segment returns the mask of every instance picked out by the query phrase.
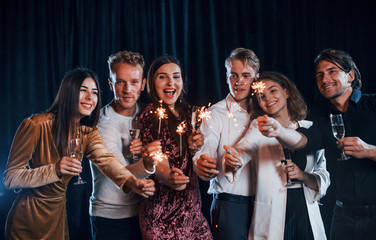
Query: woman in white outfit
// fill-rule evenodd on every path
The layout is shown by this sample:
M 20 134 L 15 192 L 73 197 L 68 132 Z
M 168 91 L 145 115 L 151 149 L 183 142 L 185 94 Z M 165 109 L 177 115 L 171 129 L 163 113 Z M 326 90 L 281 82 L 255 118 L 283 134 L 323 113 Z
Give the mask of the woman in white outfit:
M 311 128 L 312 122 L 305 120 L 307 108 L 301 95 L 293 83 L 282 74 L 274 72 L 266 72 L 260 76 L 259 81 L 263 82 L 265 87 L 262 93 L 255 93 L 253 97 L 253 120 L 247 133 L 234 147 L 224 146 L 227 151 L 225 158 L 225 163 L 227 171 L 227 179 L 231 182 L 235 182 L 242 172 L 242 167 L 249 161 L 254 160 L 257 174 L 257 185 L 253 218 L 249 234 L 249 239 L 297 239 L 301 240 L 308 239 L 324 240 L 326 236 L 317 201 L 324 196 L 330 184 L 329 174 L 326 169 L 326 163 L 323 149 L 315 149 L 315 144 L 309 144 L 309 148 L 306 142 L 317 140 L 308 139 L 297 131 L 301 128 Z M 292 161 L 284 167 L 280 162 L 284 157 L 283 148 L 289 149 Z M 286 187 L 287 176 L 295 182 L 292 187 Z

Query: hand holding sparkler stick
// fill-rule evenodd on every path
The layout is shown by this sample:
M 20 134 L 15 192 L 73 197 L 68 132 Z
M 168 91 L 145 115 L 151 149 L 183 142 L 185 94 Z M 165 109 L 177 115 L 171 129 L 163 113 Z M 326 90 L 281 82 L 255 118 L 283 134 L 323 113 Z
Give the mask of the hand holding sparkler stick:
M 189 182 L 189 177 L 185 175 L 181 169 L 176 168 L 172 168 L 168 177 L 168 181 L 171 188 L 178 191 L 184 190 Z
M 268 115 L 265 115 L 257 117 L 258 127 L 261 134 L 267 137 L 279 137 L 280 133 L 283 128 L 281 124 L 278 121 L 271 117 L 266 116 Z
M 161 140 L 157 140 L 153 142 L 148 144 L 147 145 L 142 147 L 142 155 L 145 167 L 149 172 L 152 172 L 157 164 L 163 160 L 165 155 L 162 152 Z M 157 153 L 161 153 L 162 154 L 157 154 Z
M 208 156 L 204 154 L 203 153 L 197 161 L 196 170 L 201 179 L 206 181 L 211 179 L 219 174 L 219 171 L 217 169 L 217 162 L 216 158 L 213 158 Z
M 228 146 L 229 145 L 224 145 L 223 147 L 226 152 L 225 153 L 224 157 L 226 166 L 230 167 L 236 171 L 243 166 L 242 160 L 241 160 L 239 152 L 236 149 L 236 148 Z
M 265 89 L 266 87 L 265 83 L 261 81 L 257 82 L 255 82 L 252 84 L 252 88 L 254 91 L 255 92 L 251 94 L 253 95 L 254 93 L 258 94 L 260 103 L 261 103 L 262 99 L 261 100 L 261 95 Z

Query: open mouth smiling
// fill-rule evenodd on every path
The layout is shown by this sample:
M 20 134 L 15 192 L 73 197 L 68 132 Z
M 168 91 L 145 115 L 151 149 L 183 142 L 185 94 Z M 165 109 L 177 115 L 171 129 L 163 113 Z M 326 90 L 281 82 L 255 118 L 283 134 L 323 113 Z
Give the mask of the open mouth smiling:
M 93 105 L 88 103 L 81 103 L 81 104 L 85 109 L 90 110 L 91 109 Z
M 163 89 L 163 93 L 167 96 L 170 97 L 174 97 L 174 96 L 176 92 L 176 90 L 174 89 L 165 89 L 164 91 Z

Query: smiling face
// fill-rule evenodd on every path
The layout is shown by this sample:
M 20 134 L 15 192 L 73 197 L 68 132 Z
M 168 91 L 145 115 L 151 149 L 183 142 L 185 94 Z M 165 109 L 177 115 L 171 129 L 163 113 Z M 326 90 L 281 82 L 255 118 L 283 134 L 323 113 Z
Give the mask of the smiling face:
M 181 71 L 180 67 L 174 63 L 163 64 L 155 73 L 154 76 L 154 83 L 156 92 L 160 100 L 161 100 L 171 108 L 174 108 L 175 103 L 180 95 L 183 88 L 183 83 Z
M 265 79 L 261 81 L 265 83 L 265 89 L 261 95 L 262 100 L 258 99 L 259 104 L 265 113 L 266 113 L 270 116 L 277 118 L 278 117 L 288 117 L 287 100 L 288 99 L 289 95 L 286 89 L 282 88 L 279 84 L 271 80 Z
M 136 104 L 145 86 L 145 79 L 143 79 L 143 71 L 142 67 L 138 64 L 135 66 L 125 63 L 118 63 L 114 64 L 110 73 L 110 77 L 109 82 L 111 90 L 114 92 L 114 97 L 113 106 L 116 112 L 122 115 L 127 116 L 132 116 L 136 109 Z
M 334 99 L 339 97 L 348 92 L 352 93 L 351 83 L 354 79 L 354 74 L 353 70 L 347 73 L 346 73 L 333 63 L 323 60 L 317 64 L 316 71 L 316 75 L 317 85 L 319 90 L 324 97 L 328 99 Z
M 241 106 L 246 109 L 247 104 L 247 100 L 250 96 L 251 85 L 254 80 L 256 76 L 256 73 L 254 69 L 247 65 L 243 62 L 236 59 L 231 61 L 231 68 L 227 68 L 227 82 L 229 86 L 230 93 L 239 104 Z
M 93 111 L 97 105 L 98 101 L 98 95 L 99 93 L 98 88 L 93 78 L 86 78 L 82 83 L 80 89 L 79 100 L 78 107 L 80 115 L 80 118 L 87 116 L 90 116 Z

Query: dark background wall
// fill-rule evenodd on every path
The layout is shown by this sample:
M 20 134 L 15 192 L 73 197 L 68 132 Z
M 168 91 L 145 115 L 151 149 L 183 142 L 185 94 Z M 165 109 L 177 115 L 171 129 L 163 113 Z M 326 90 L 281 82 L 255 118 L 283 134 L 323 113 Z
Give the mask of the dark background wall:
M 364 92 L 372 93 L 376 91 L 374 57 L 376 52 L 374 15 L 376 8 L 371 0 L 312 1 L 308 0 L 138 0 L 131 1 L 121 0 L 0 0 L 0 110 L 1 114 L 0 131 L 0 172 L 2 177 L 11 143 L 16 130 L 21 121 L 33 113 L 44 111 L 51 105 L 60 82 L 65 72 L 74 67 L 81 66 L 90 68 L 97 72 L 101 80 L 103 105 L 110 101 L 111 95 L 107 85 L 108 72 L 106 62 L 108 56 L 112 53 L 125 49 L 139 52 L 144 55 L 148 67 L 153 59 L 163 54 L 174 55 L 180 59 L 185 67 L 189 81 L 188 102 L 198 105 L 205 105 L 209 102 L 214 103 L 225 97 L 228 91 L 225 79 L 224 61 L 234 47 L 252 48 L 261 60 L 261 71 L 268 70 L 280 71 L 293 80 L 301 91 L 311 110 L 323 100 L 316 88 L 313 69 L 313 61 L 318 52 L 329 47 L 343 49 L 352 55 L 362 74 Z M 6 190 L 0 182 L 0 229 L 3 229 L 5 216 L 14 197 L 11 191 Z M 77 197 L 81 195 L 85 198 L 90 190 L 90 183 L 82 189 L 71 189 L 67 196 Z M 323 208 L 324 221 L 328 224 L 331 211 L 331 194 Z M 204 211 L 207 215 L 210 199 L 205 193 L 208 184 L 203 184 Z M 80 198 L 81 203 L 69 203 L 87 213 L 87 201 Z M 75 225 L 85 220 L 85 216 L 77 215 Z M 148 101 L 146 93 L 141 97 L 144 102 Z

